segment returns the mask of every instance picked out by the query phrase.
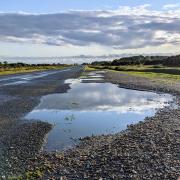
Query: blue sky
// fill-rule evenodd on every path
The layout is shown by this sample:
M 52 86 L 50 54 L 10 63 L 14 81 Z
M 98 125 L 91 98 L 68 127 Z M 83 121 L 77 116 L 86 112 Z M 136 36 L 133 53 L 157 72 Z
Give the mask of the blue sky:
M 126 54 L 136 53 L 140 54 L 163 53 L 169 53 L 176 54 L 180 52 L 180 3 L 176 0 L 159 0 L 155 1 L 141 0 L 63 0 L 8 0 L 0 1 L 0 56 L 66 56 L 91 55 Z
M 80 9 L 92 10 L 99 9 L 115 9 L 119 7 L 120 6 L 137 6 L 145 4 L 151 4 L 152 8 L 155 9 L 160 9 L 166 4 L 175 4 L 180 2 L 177 0 L 159 0 L 155 1 L 149 0 L 28 0 L 2 0 L 4 1 L 0 1 L 0 11 L 11 12 L 21 11 L 37 13 L 53 13 L 66 10 L 73 9 L 79 10 Z

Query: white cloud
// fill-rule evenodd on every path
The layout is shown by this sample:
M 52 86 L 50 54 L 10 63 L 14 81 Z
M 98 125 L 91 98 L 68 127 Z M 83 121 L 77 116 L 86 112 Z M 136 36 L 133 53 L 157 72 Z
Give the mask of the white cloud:
M 116 10 L 92 11 L 80 10 L 63 12 L 55 14 L 41 14 L 15 13 L 0 13 L 0 42 L 12 42 L 36 44 L 42 44 L 54 46 L 74 46 L 81 47 L 94 46 L 96 45 L 106 47 L 111 47 L 115 49 L 138 49 L 147 47 L 155 47 L 167 44 L 175 45 L 180 44 L 180 10 L 176 10 L 176 13 L 169 11 L 152 11 L 149 4 L 136 7 L 120 7 Z M 163 7 L 165 8 L 174 6 L 167 5 Z
M 174 9 L 180 7 L 180 4 L 176 4 L 178 3 L 174 4 L 167 4 L 163 6 L 163 9 L 167 10 L 172 9 Z

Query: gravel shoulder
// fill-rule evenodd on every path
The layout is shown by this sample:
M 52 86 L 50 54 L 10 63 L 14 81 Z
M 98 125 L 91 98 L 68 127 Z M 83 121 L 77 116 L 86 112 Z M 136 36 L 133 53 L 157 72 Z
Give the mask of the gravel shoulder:
M 34 109 L 39 103 L 42 96 L 52 93 L 62 93 L 66 92 L 70 88 L 69 84 L 64 83 L 65 80 L 71 78 L 76 78 L 80 76 L 83 70 L 82 67 L 78 67 L 72 69 L 68 71 L 61 72 L 61 70 L 58 72 L 39 79 L 34 79 L 28 83 L 15 85 L 7 86 L 0 87 L 0 98 L 4 101 L 1 101 L 0 106 L 0 170 L 0 176 L 6 178 L 12 175 L 18 175 L 23 172 L 27 169 L 29 165 L 28 163 L 30 159 L 34 158 L 37 153 L 40 149 L 46 135 L 50 130 L 52 128 L 50 124 L 42 122 L 36 121 L 30 123 L 22 119 L 26 114 Z
M 170 94 L 180 95 L 180 82 L 171 82 L 171 83 L 163 81 L 163 82 L 158 80 L 135 76 L 122 73 L 113 71 L 107 71 L 107 72 L 105 75 L 105 80 L 112 83 L 119 84 L 120 87 L 129 88 L 131 89 L 146 90 L 150 91 L 149 90 L 157 92 L 172 93 Z
M 106 135 L 89 137 L 82 139 L 81 143 L 75 148 L 64 152 L 48 153 L 39 153 L 37 156 L 37 161 L 34 161 L 34 166 L 28 169 L 33 172 L 37 172 L 35 167 L 41 167 L 43 179 L 55 179 L 59 178 L 66 179 L 152 179 L 168 179 L 166 180 L 172 179 L 176 180 L 180 175 L 180 110 L 179 107 L 175 109 L 171 108 L 165 108 L 158 111 L 154 117 L 149 118 L 147 117 L 144 121 L 137 124 L 129 126 L 126 131 L 112 135 Z M 176 103 L 180 104 L 179 88 L 179 84 L 175 84 L 167 85 L 163 84 L 143 78 L 118 74 L 114 72 L 107 72 L 105 76 L 105 81 L 108 82 L 119 84 L 120 87 L 154 91 L 170 93 L 176 95 Z
M 40 148 L 48 131 L 52 128 L 49 124 L 36 121 L 29 123 L 19 121 L 23 116 L 34 108 L 39 102 L 41 96 L 51 93 L 62 92 L 66 92 L 69 88 L 68 84 L 64 85 L 64 80 L 70 78 L 77 78 L 82 72 L 82 68 L 71 72 L 65 73 L 61 76 L 57 74 L 50 77 L 35 81 L 31 84 L 18 86 L 13 86 L 0 89 L 1 93 L 13 98 L 9 101 L 0 104 L 0 119 L 1 125 L 5 127 L 6 131 L 1 130 L 1 140 L 0 138 L 1 147 L 5 146 L 5 149 L 1 148 L 0 152 L 5 152 L 14 158 L 1 160 L 7 165 L 0 168 L 1 176 L 8 177 L 3 174 L 4 167 L 9 170 L 8 175 L 18 175 L 25 171 L 27 172 L 21 177 L 25 179 L 30 177 L 36 179 L 110 179 L 172 179 L 176 180 L 180 175 L 180 111 L 179 106 L 177 109 L 167 108 L 158 111 L 154 117 L 148 118 L 138 124 L 129 126 L 127 130 L 113 135 L 107 135 L 88 137 L 84 138 L 78 146 L 72 149 L 62 152 L 47 153 L 39 151 Z M 153 81 L 152 82 L 145 78 L 139 78 L 127 75 L 123 75 L 113 72 L 106 72 L 104 81 L 119 84 L 120 87 L 144 90 L 148 90 L 162 92 L 167 92 L 175 95 L 177 103 L 180 103 L 180 96 L 179 84 L 173 84 L 169 85 L 163 84 Z

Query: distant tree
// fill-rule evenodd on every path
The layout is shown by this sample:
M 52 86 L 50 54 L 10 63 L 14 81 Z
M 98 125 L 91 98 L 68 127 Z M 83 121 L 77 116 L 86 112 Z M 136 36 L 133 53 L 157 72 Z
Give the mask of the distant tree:
M 167 58 L 163 63 L 163 65 L 170 66 L 176 66 L 180 67 L 180 55 L 176 55 L 178 56 L 172 56 Z
M 9 62 L 5 61 L 2 63 L 6 66 L 9 64 L 7 63 Z

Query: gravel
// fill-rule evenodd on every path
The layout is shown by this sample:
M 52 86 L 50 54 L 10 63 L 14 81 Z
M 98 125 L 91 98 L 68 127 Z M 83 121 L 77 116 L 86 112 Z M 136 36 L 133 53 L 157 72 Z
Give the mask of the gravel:
M 148 118 L 144 121 L 134 125 L 130 125 L 126 131 L 112 135 L 105 135 L 88 137 L 81 139 L 81 143 L 72 149 L 62 152 L 56 152 L 48 153 L 40 151 L 41 146 L 47 133 L 52 127 L 48 124 L 40 122 L 33 122 L 29 123 L 20 121 L 20 117 L 33 109 L 38 103 L 41 96 L 47 94 L 55 92 L 65 92 L 70 86 L 63 86 L 63 80 L 67 78 L 78 77 L 82 71 L 78 70 L 71 73 L 64 73 L 62 78 L 55 74 L 49 78 L 44 78 L 40 81 L 35 82 L 30 85 L 23 85 L 23 89 L 19 86 L 14 86 L 8 87 L 2 91 L 6 91 L 8 96 L 13 96 L 19 99 L 6 102 L 1 106 L 0 117 L 1 124 L 7 124 L 6 131 L 2 131 L 1 141 L 3 145 L 0 151 L 5 152 L 3 148 L 7 150 L 9 159 L 8 158 L 9 165 L 4 167 L 11 169 L 7 175 L 1 173 L 2 177 L 6 179 L 9 174 L 18 175 L 26 171 L 22 176 L 25 180 L 30 177 L 36 179 L 109 179 L 168 179 L 177 179 L 180 175 L 180 111 L 179 106 L 176 109 L 170 107 L 158 111 L 154 117 Z M 105 81 L 115 83 L 121 87 L 145 90 L 151 90 L 161 92 L 168 92 L 177 96 L 175 100 L 179 105 L 180 101 L 179 83 L 172 83 L 171 85 L 163 84 L 143 78 L 137 78 L 132 76 L 119 74 L 114 72 L 107 72 L 105 75 Z M 62 83 L 57 83 L 57 80 L 62 80 Z
M 89 137 L 83 139 L 80 145 L 73 149 L 62 153 L 46 154 L 42 153 L 37 156 L 38 161 L 45 163 L 40 165 L 46 167 L 46 163 L 51 169 L 50 172 L 46 171 L 43 179 L 66 177 L 68 179 L 169 179 L 177 179 L 180 174 L 180 135 L 180 121 L 179 123 L 180 115 L 180 110 L 165 109 L 158 112 L 155 117 L 150 118 L 146 118 L 144 122 L 141 122 L 135 125 L 131 125 L 125 132 L 112 135 Z
M 35 79 L 27 84 L 23 84 L 7 86 L 0 87 L 0 97 L 4 100 L 0 104 L 0 168 L 0 176 L 6 178 L 12 175 L 18 175 L 28 169 L 28 165 L 29 159 L 34 158 L 35 154 L 39 152 L 44 141 L 45 136 L 50 130 L 52 126 L 47 123 L 35 121 L 33 123 L 23 120 L 23 118 L 26 114 L 34 109 L 39 103 L 42 96 L 52 93 L 62 93 L 66 92 L 70 88 L 69 84 L 64 84 L 64 80 L 71 78 L 76 78 L 80 76 L 82 72 L 82 68 L 75 68 L 70 71 L 61 72 L 38 79 Z
M 170 93 L 173 94 L 180 95 L 180 82 L 172 82 L 159 80 L 155 80 L 143 77 L 141 77 L 130 75 L 118 72 L 107 71 L 105 75 L 105 80 L 112 83 L 119 84 L 120 87 L 128 88 L 132 89 L 145 90 L 150 90 L 158 92 Z

